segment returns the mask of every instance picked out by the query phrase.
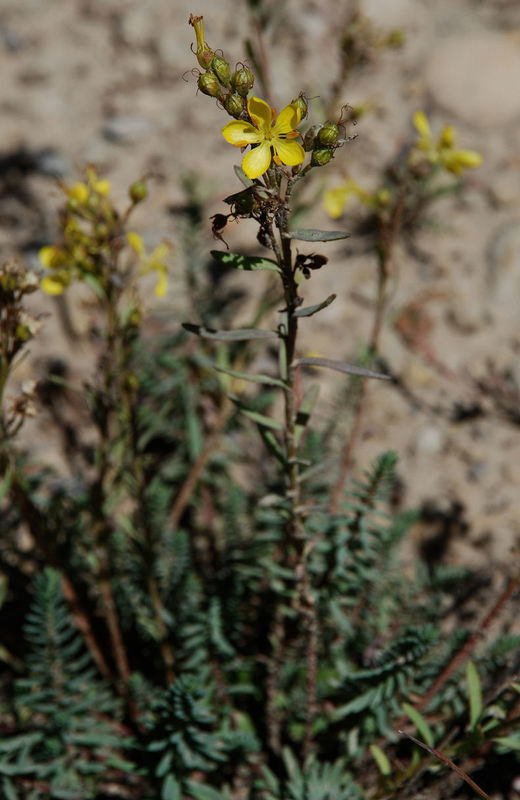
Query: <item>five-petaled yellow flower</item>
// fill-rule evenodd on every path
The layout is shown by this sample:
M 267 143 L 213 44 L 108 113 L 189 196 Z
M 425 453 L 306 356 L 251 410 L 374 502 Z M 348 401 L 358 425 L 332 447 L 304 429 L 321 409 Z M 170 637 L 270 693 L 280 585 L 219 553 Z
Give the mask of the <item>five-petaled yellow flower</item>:
M 429 162 L 433 164 L 439 164 L 449 171 L 455 174 L 461 174 L 465 169 L 478 167 L 482 162 L 482 155 L 475 151 L 455 148 L 455 136 L 453 127 L 448 125 L 444 127 L 438 140 L 434 140 L 427 117 L 422 111 L 415 111 L 413 119 L 414 126 L 419 134 L 419 138 L 415 141 L 415 148 L 411 153 L 410 159 L 412 164 L 417 160 L 418 150 L 422 151 Z
M 264 100 L 252 96 L 247 103 L 249 116 L 254 124 L 240 120 L 233 121 L 224 126 L 222 133 L 226 141 L 237 147 L 244 147 L 248 145 L 256 145 L 243 157 L 242 168 L 250 179 L 258 178 L 268 170 L 274 153 L 275 163 L 294 166 L 304 162 L 305 151 L 299 143 L 287 140 L 298 137 L 299 133 L 294 130 L 301 120 L 301 109 L 295 104 L 289 104 L 280 113 L 273 124 L 275 113 Z

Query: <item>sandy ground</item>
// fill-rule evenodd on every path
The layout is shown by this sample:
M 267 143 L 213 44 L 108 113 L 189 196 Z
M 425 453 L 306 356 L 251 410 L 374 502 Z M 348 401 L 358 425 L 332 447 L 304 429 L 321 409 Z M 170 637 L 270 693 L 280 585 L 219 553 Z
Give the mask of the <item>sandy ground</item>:
M 460 196 L 444 198 L 433 211 L 435 223 L 421 231 L 415 241 L 419 258 L 403 246 L 397 252 L 398 275 L 381 344 L 391 371 L 402 377 L 408 393 L 388 385 L 372 383 L 355 466 L 360 469 L 381 450 L 391 448 L 399 452 L 403 507 L 423 507 L 425 514 L 414 534 L 417 543 L 434 538 L 433 556 L 474 566 L 497 565 L 497 580 L 511 568 L 520 534 L 520 333 L 518 325 L 520 275 L 520 3 L 516 0 L 364 0 L 359 7 L 381 33 L 398 27 L 406 35 L 403 48 L 382 50 L 348 76 L 341 98 L 352 105 L 369 102 L 373 110 L 358 123 L 356 140 L 342 150 L 331 168 L 321 171 L 314 187 L 332 185 L 347 171 L 370 188 L 382 166 L 412 137 L 411 116 L 418 107 L 427 111 L 435 132 L 448 123 L 455 127 L 460 145 L 481 151 L 485 161 Z M 197 171 L 208 196 L 208 215 L 225 210 L 221 199 L 240 188 L 231 168 L 238 158 L 219 133 L 227 118 L 208 97 L 196 96 L 195 78 L 187 73 L 196 63 L 188 48 L 195 37 L 187 22 L 190 11 L 205 15 L 207 39 L 213 47 L 222 47 L 231 63 L 244 59 L 243 40 L 252 29 L 246 2 L 200 0 L 196 8 L 178 0 L 0 0 L 0 247 L 3 258 L 18 252 L 32 264 L 41 245 L 52 242 L 60 196 L 55 177 L 74 182 L 85 162 L 92 162 L 112 181 L 114 194 L 123 198 L 129 182 L 149 170 L 160 176 L 134 222 L 149 244 L 178 236 L 171 207 L 183 202 L 182 177 Z M 302 90 L 326 99 L 339 69 L 339 35 L 353 4 L 331 0 L 266 1 L 271 18 L 266 35 L 274 91 L 279 109 Z M 322 314 L 306 321 L 302 345 L 329 357 L 354 361 L 370 329 L 376 263 L 360 233 L 343 246 L 326 246 L 331 262 L 303 287 L 309 303 L 336 291 L 339 299 Z M 51 313 L 20 379 L 42 364 L 49 353 L 60 352 L 77 374 L 88 367 L 88 353 L 81 341 L 67 342 L 52 300 L 41 309 Z M 186 317 L 183 258 L 178 247 L 172 261 L 171 288 L 157 310 L 171 327 Z M 395 324 L 404 308 L 418 302 L 428 325 L 427 346 L 433 358 L 406 343 Z M 342 378 L 324 379 L 322 419 L 342 402 Z M 251 249 L 251 226 L 231 225 L 226 237 L 232 250 Z M 43 416 L 30 431 L 35 458 L 45 456 L 48 449 Z M 335 227 L 318 205 L 305 222 L 310 227 Z M 361 210 L 351 207 L 340 224 L 354 231 Z M 257 275 L 237 278 L 253 296 Z M 80 332 L 83 319 L 72 310 L 73 322 Z M 207 249 L 215 246 L 207 222 Z M 29 160 L 20 166 L 20 150 Z

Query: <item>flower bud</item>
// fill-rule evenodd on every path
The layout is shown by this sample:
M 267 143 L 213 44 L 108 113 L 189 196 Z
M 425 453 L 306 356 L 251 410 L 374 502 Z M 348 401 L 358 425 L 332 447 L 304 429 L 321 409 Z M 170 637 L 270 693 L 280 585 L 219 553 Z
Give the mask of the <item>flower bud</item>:
M 230 79 L 231 71 L 229 63 L 223 58 L 219 56 L 215 56 L 211 62 L 211 69 L 222 85 L 228 87 L 230 83 Z
M 314 149 L 316 136 L 321 127 L 320 125 L 313 125 L 309 129 L 304 136 L 303 143 L 304 151 L 308 152 Z
M 244 102 L 243 97 L 236 93 L 232 93 L 227 95 L 223 103 L 225 110 L 232 116 L 238 118 L 241 114 L 243 110 L 244 106 Z
M 250 70 L 243 66 L 242 68 L 234 72 L 231 77 L 231 85 L 234 91 L 242 97 L 246 97 L 249 91 L 254 86 L 254 77 Z
M 129 191 L 129 195 L 131 200 L 134 204 L 138 204 L 146 198 L 148 190 L 145 181 L 141 180 L 135 182 L 130 186 Z
M 308 104 L 306 99 L 302 93 L 296 98 L 292 100 L 290 105 L 296 105 L 300 109 L 301 115 L 300 119 L 303 120 L 307 117 L 308 111 Z
M 337 140 L 339 135 L 339 130 L 338 125 L 328 122 L 323 126 L 318 133 L 317 138 L 319 144 L 327 146 L 334 144 Z
M 198 81 L 198 87 L 200 91 L 209 96 L 218 97 L 221 91 L 220 83 L 217 78 L 213 73 L 208 71 L 200 75 Z
M 326 165 L 330 161 L 333 156 L 333 151 L 329 148 L 320 148 L 312 151 L 311 164 L 313 167 Z
M 197 44 L 196 49 L 196 54 L 199 65 L 204 69 L 208 69 L 214 56 L 214 51 L 204 42 L 204 29 L 203 16 L 194 16 L 190 13 L 189 23 L 194 27 L 195 31 Z

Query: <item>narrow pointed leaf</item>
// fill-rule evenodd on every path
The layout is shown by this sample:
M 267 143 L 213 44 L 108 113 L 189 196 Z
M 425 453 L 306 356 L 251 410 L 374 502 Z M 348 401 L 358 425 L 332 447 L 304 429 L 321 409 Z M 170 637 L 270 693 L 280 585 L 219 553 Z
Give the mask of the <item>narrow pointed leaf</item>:
M 317 399 L 319 394 L 319 384 L 314 384 L 309 387 L 304 396 L 296 414 L 295 437 L 295 444 L 298 446 L 304 431 L 307 425 Z
M 203 338 L 211 339 L 221 341 L 241 341 L 259 339 L 266 339 L 277 338 L 278 334 L 274 331 L 255 329 L 240 329 L 224 331 L 209 329 L 203 326 L 190 323 L 181 323 L 186 330 Z
M 286 459 L 272 431 L 259 424 L 258 429 L 264 443 L 269 451 L 279 462 L 282 466 L 286 467 Z
M 253 421 L 262 426 L 267 428 L 271 428 L 277 430 L 283 430 L 284 428 L 282 424 L 275 420 L 260 413 L 250 409 L 237 397 L 231 394 L 228 394 L 229 399 L 247 416 Z
M 468 662 L 466 669 L 466 676 L 468 687 L 470 710 L 470 730 L 474 730 L 481 716 L 483 708 L 482 689 L 478 672 L 473 662 Z
M 330 305 L 336 298 L 337 294 L 332 294 L 320 303 L 315 305 L 302 308 L 296 310 L 294 314 L 295 317 L 309 317 Z
M 378 767 L 380 772 L 383 776 L 387 776 L 391 774 L 391 766 L 389 761 L 386 755 L 381 748 L 377 745 L 371 744 L 369 749 Z
M 298 230 L 291 231 L 287 234 L 288 238 L 304 241 L 315 242 L 323 242 L 332 241 L 349 238 L 350 234 L 344 231 L 325 231 L 314 229 L 300 229 Z
M 214 369 L 218 371 L 239 379 L 252 382 L 276 386 L 285 389 L 286 385 L 283 381 L 278 378 L 260 374 L 253 374 L 240 372 L 235 370 L 214 365 Z
M 390 376 L 361 367 L 344 362 L 336 360 L 319 357 L 304 357 L 297 360 L 297 364 L 304 366 L 311 366 L 329 368 L 337 371 L 362 377 L 372 378 L 386 380 L 391 380 Z
M 418 732 L 419 732 L 426 743 L 432 747 L 434 744 L 434 740 L 432 732 L 426 720 L 415 707 L 408 703 L 403 703 L 402 707 L 404 711 L 416 727 Z
M 223 251 L 211 250 L 211 254 L 216 261 L 225 265 L 239 270 L 246 271 L 264 270 L 280 272 L 278 265 L 275 261 L 266 258 L 253 256 L 245 256 L 241 254 L 234 253 L 230 253 Z

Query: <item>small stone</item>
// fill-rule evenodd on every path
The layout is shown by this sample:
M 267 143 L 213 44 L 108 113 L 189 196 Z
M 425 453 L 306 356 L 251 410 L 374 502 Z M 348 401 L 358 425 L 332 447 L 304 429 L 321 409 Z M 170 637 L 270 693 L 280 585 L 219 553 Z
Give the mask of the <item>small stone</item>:
M 451 304 L 448 313 L 448 318 L 453 325 L 462 333 L 469 334 L 473 333 L 481 327 L 484 321 L 484 312 L 479 302 L 476 297 L 476 293 L 466 292 L 468 293 L 458 293 Z
M 152 127 L 149 121 L 143 117 L 135 115 L 120 115 L 113 117 L 107 121 L 103 129 L 103 136 L 110 141 L 119 144 L 130 144 L 141 140 L 150 134 Z
M 430 424 L 426 424 L 420 429 L 417 435 L 415 443 L 415 450 L 417 454 L 430 456 L 435 455 L 441 452 L 443 447 L 443 439 L 441 431 L 437 427 Z
M 53 148 L 46 148 L 35 154 L 35 159 L 37 170 L 44 175 L 55 178 L 64 178 L 70 171 L 70 164 L 63 154 Z
M 517 82 L 520 71 L 520 49 L 517 42 L 506 33 L 489 32 L 468 34 L 451 38 L 438 43 L 426 69 L 426 83 L 435 101 L 452 117 L 457 117 L 470 125 L 485 128 L 499 128 L 511 124 L 520 117 L 520 94 L 517 90 Z

